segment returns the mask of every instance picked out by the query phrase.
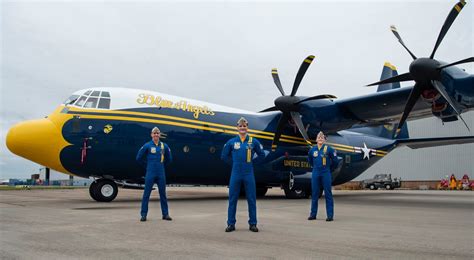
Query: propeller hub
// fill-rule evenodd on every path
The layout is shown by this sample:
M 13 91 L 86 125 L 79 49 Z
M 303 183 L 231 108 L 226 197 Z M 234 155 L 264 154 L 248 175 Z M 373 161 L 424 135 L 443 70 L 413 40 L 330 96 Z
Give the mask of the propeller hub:
M 437 60 L 428 58 L 420 58 L 416 59 L 411 63 L 409 68 L 410 74 L 414 80 L 418 83 L 426 83 L 431 81 L 432 80 L 439 80 L 440 78 L 440 73 L 438 69 L 438 68 L 441 64 Z
M 280 111 L 285 112 L 297 111 L 299 110 L 299 106 L 296 104 L 294 104 L 300 100 L 300 98 L 296 96 L 282 96 L 280 97 L 279 97 L 274 101 L 275 105 Z

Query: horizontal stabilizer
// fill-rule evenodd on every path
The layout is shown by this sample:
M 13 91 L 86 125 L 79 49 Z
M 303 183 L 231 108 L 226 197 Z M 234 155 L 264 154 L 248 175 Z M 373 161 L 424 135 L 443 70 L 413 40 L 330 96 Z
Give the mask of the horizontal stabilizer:
M 397 139 L 397 145 L 402 146 L 407 146 L 412 149 L 415 149 L 433 147 L 451 145 L 471 143 L 474 143 L 474 136 L 461 136 L 457 137 L 451 137 L 429 138 L 424 138 L 402 139 Z

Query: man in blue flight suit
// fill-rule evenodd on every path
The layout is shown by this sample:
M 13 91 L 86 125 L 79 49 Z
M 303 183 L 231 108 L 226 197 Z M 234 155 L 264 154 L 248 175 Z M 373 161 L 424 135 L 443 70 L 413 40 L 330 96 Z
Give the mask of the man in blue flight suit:
M 153 185 L 156 183 L 158 185 L 162 215 L 162 219 L 170 221 L 173 219 L 169 216 L 166 193 L 166 178 L 164 165 L 169 163 L 172 161 L 172 157 L 170 149 L 167 144 L 164 143 L 159 140 L 160 136 L 160 131 L 158 127 L 153 127 L 151 134 L 152 140 L 144 144 L 138 152 L 136 159 L 138 162 L 146 168 L 145 185 L 141 207 L 141 217 L 140 221 L 146 221 L 149 200 Z
M 326 137 L 322 131 L 318 133 L 316 140 L 317 145 L 311 148 L 308 154 L 308 158 L 309 164 L 313 167 L 311 184 L 312 188 L 312 194 L 311 211 L 308 220 L 315 220 L 317 215 L 320 186 L 322 184 L 324 191 L 326 203 L 326 212 L 327 216 L 326 221 L 333 221 L 334 213 L 334 203 L 331 189 L 332 179 L 331 171 L 338 166 L 339 162 L 336 151 L 325 143 Z
M 256 201 L 256 189 L 255 178 L 253 172 L 253 162 L 257 163 L 261 161 L 265 158 L 265 154 L 263 151 L 263 147 L 256 138 L 251 137 L 247 134 L 248 130 L 248 121 L 242 117 L 237 121 L 238 136 L 231 139 L 225 144 L 221 155 L 221 159 L 232 165 L 232 169 L 229 187 L 229 197 L 228 216 L 226 232 L 231 232 L 235 230 L 236 217 L 236 209 L 242 183 L 244 184 L 245 192 L 248 204 L 249 216 L 249 231 L 258 232 L 257 224 Z M 254 160 L 255 152 L 259 156 Z

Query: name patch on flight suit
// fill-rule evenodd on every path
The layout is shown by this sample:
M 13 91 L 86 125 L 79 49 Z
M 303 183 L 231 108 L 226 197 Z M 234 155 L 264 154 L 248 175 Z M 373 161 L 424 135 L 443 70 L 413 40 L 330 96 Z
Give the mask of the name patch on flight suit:
M 324 146 L 322 161 L 323 166 L 326 166 L 326 162 L 327 150 L 327 146 Z
M 151 152 L 153 154 L 157 153 L 156 152 L 156 147 L 151 147 L 150 153 Z
M 234 145 L 234 149 L 238 150 L 239 148 L 240 150 L 240 142 L 235 142 Z

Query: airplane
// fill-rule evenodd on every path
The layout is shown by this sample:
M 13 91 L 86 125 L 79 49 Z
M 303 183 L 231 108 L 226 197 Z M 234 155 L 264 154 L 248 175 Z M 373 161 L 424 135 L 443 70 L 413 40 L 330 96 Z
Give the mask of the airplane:
M 237 134 L 236 121 L 243 116 L 249 121 L 249 134 L 262 142 L 266 156 L 262 163 L 255 166 L 255 176 L 258 196 L 264 196 L 269 188 L 281 186 L 287 198 L 308 198 L 311 193 L 311 169 L 307 161 L 307 153 L 318 131 L 327 132 L 328 142 L 336 151 L 341 162 L 333 172 L 333 185 L 343 184 L 355 178 L 397 147 L 404 145 L 414 149 L 474 142 L 473 136 L 410 139 L 406 121 L 433 116 L 447 122 L 462 120 L 466 126 L 461 114 L 474 109 L 474 76 L 455 66 L 460 64 L 474 61 L 474 56 L 451 64 L 434 59 L 436 51 L 454 20 L 465 5 L 465 1 L 459 1 L 452 9 L 445 21 L 432 52 L 428 58 L 417 58 L 406 46 L 395 27 L 391 27 L 392 32 L 414 60 L 410 65 L 409 72 L 398 75 L 396 68 L 390 63 L 385 63 L 380 81 L 369 85 L 378 85 L 377 93 L 339 100 L 333 95 L 326 94 L 309 97 L 296 95 L 300 84 L 315 56 L 308 56 L 303 62 L 297 74 L 290 95 L 285 92 L 276 69 L 272 69 L 272 77 L 277 88 L 282 95 L 274 100 L 275 106 L 256 112 L 233 108 L 147 90 L 120 88 L 89 88 L 75 92 L 46 118 L 22 122 L 14 126 L 8 131 L 6 142 L 8 149 L 15 154 L 37 163 L 66 174 L 95 179 L 89 189 L 91 198 L 100 202 L 110 202 L 116 198 L 119 185 L 125 188 L 139 188 L 143 185 L 145 172 L 135 160 L 136 153 L 142 145 L 150 139 L 149 133 L 154 126 L 158 126 L 163 134 L 162 138 L 171 148 L 174 160 L 166 169 L 167 184 L 218 185 L 229 185 L 230 167 L 220 160 L 220 154 L 226 141 Z M 415 81 L 415 86 L 400 88 L 400 81 Z

